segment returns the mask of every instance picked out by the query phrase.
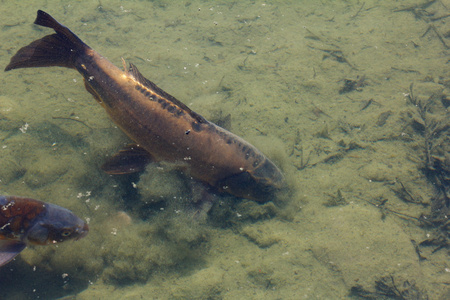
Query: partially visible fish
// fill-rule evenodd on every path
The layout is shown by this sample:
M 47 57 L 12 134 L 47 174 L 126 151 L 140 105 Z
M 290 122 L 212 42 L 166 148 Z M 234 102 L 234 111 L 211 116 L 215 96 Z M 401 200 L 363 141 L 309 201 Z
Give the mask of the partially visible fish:
M 54 29 L 56 33 L 43 37 L 20 49 L 12 58 L 5 71 L 21 68 L 59 66 L 76 69 L 83 77 L 86 88 L 102 106 L 113 120 L 136 144 L 127 147 L 103 167 L 108 174 L 124 174 L 143 170 L 149 161 L 165 161 L 178 165 L 194 178 L 206 183 L 222 192 L 262 202 L 272 200 L 275 192 L 284 187 L 284 177 L 278 167 L 255 147 L 243 139 L 207 120 L 200 115 L 144 77 L 134 65 L 130 64 L 130 68 L 122 71 L 87 45 L 66 27 L 59 23 L 47 13 L 39 10 L 34 24 Z
M 7 264 L 24 249 L 28 245 L 46 245 L 58 243 L 72 239 L 78 240 L 87 235 L 89 230 L 88 225 L 69 210 L 59 206 L 33 199 L 14 196 L 0 196 L 0 266 Z

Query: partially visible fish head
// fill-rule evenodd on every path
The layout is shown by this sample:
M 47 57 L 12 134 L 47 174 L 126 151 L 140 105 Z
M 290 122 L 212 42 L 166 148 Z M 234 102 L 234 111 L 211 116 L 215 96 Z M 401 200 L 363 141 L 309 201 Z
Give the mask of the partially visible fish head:
M 27 242 L 31 244 L 44 245 L 63 242 L 64 241 L 73 239 L 78 240 L 82 238 L 88 234 L 89 228 L 87 224 L 73 213 L 71 211 L 59 206 L 46 203 L 46 212 L 37 217 L 33 224 L 28 229 L 25 234 L 24 239 Z
M 252 170 L 245 170 L 241 173 L 235 174 L 221 180 L 218 184 L 219 190 L 229 193 L 235 196 L 257 201 L 260 202 L 266 202 L 272 200 L 274 197 L 276 192 L 283 188 L 285 184 L 284 177 L 278 167 L 268 159 L 265 159 L 265 161 Z

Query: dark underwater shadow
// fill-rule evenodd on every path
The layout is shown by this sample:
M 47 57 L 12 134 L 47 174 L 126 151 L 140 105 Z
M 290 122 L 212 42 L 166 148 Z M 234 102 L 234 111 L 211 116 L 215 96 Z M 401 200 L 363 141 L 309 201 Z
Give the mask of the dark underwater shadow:
M 36 268 L 25 263 L 19 256 L 12 262 L 0 268 L 0 288 L 1 294 L 0 299 L 14 299 L 18 300 L 27 299 L 56 299 L 70 295 L 77 294 L 88 287 L 88 282 L 85 280 L 78 279 L 55 272 L 51 272 L 41 268 Z

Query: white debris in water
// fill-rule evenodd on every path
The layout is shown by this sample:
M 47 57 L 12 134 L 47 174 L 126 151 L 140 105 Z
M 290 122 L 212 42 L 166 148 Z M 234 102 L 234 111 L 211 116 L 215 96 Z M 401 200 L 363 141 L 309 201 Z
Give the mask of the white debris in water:
M 30 124 L 26 123 L 21 127 L 19 129 L 22 133 L 26 133 L 27 129 L 28 129 L 29 125 Z

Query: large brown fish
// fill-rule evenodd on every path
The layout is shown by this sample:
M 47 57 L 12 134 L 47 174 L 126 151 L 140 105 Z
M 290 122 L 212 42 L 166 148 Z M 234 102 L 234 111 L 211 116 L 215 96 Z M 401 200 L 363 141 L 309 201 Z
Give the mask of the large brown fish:
M 12 58 L 5 71 L 19 68 L 59 66 L 76 69 L 83 76 L 86 88 L 103 107 L 112 119 L 136 144 L 125 148 L 104 167 L 109 174 L 129 173 L 141 170 L 150 160 L 172 162 L 184 169 L 194 178 L 207 183 L 220 191 L 229 193 L 236 196 L 261 201 L 271 200 L 274 192 L 282 187 L 284 179 L 279 169 L 255 147 L 241 138 L 210 122 L 164 91 L 143 76 L 134 65 L 130 64 L 129 70 L 122 71 L 87 45 L 66 27 L 59 23 L 47 13 L 39 10 L 34 24 L 54 29 L 56 33 L 42 38 L 19 50 Z

